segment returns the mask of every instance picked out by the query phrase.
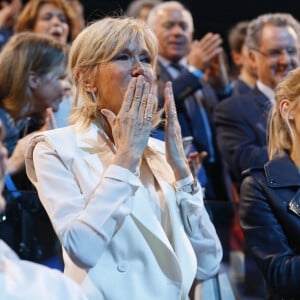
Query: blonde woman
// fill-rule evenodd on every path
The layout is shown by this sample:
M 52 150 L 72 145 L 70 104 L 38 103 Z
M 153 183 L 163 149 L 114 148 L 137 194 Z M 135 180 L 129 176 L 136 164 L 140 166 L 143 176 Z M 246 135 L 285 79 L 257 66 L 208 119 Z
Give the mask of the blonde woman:
M 275 88 L 275 104 L 273 105 L 270 123 L 268 148 L 270 160 L 263 167 L 250 170 L 243 182 L 241 188 L 240 215 L 242 228 L 245 234 L 246 245 L 254 257 L 265 279 L 269 299 L 300 299 L 299 277 L 300 271 L 300 246 L 299 242 L 300 230 L 300 154 L 299 150 L 300 140 L 300 68 L 290 72 L 286 78 Z
M 77 90 L 77 95 L 82 101 L 80 107 L 74 110 L 72 117 L 73 126 L 52 130 L 36 136 L 32 141 L 27 153 L 26 162 L 27 173 L 35 186 L 63 247 L 65 273 L 79 283 L 90 299 L 108 299 L 112 300 L 127 299 L 187 299 L 192 284 L 195 278 L 203 280 L 213 276 L 218 272 L 222 256 L 221 244 L 204 206 L 200 185 L 193 177 L 185 156 L 170 82 L 165 85 L 166 143 L 150 138 L 150 133 L 160 120 L 160 113 L 156 112 L 157 100 L 153 91 L 155 78 L 154 68 L 157 56 L 157 41 L 145 22 L 128 18 L 113 18 L 107 17 L 85 28 L 73 42 L 70 53 L 70 68 Z

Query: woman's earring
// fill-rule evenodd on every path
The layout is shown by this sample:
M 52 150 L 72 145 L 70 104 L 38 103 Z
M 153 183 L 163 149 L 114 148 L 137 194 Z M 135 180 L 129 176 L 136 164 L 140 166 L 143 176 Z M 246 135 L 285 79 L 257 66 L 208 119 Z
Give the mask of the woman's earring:
M 96 96 L 95 92 L 93 91 L 91 91 L 90 94 L 93 101 L 94 102 L 96 102 L 97 97 Z

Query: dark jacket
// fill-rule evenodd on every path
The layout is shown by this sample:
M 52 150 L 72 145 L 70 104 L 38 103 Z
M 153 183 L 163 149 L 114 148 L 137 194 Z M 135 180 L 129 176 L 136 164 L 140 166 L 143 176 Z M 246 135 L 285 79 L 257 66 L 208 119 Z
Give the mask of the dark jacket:
M 234 182 L 239 188 L 242 178 L 241 171 L 254 167 L 260 167 L 268 161 L 267 148 L 267 126 L 271 104 L 270 100 L 256 88 L 246 94 L 233 96 L 226 99 L 221 102 L 216 106 L 215 117 L 215 122 L 218 145 L 226 165 Z
M 231 96 L 242 95 L 247 93 L 251 91 L 253 89 L 241 79 L 239 78 L 234 81 L 234 83 L 233 90 Z
M 219 100 L 216 94 L 210 85 L 203 81 L 198 79 L 197 77 L 187 70 L 183 71 L 178 78 L 173 79 L 164 66 L 158 61 L 157 67 L 158 83 L 157 81 L 158 91 L 159 107 L 163 107 L 164 101 L 163 91 L 166 81 L 172 81 L 174 95 L 178 117 L 182 132 L 182 136 L 193 136 L 194 140 L 194 145 L 198 152 L 207 151 L 208 155 L 204 163 L 204 167 L 207 174 L 208 180 L 214 195 L 214 197 L 207 200 L 228 200 L 232 201 L 233 197 L 232 194 L 230 177 L 228 171 L 226 170 L 218 149 L 215 137 L 215 130 L 213 120 L 215 107 Z M 211 130 L 216 159 L 214 164 L 209 164 L 208 159 L 210 152 L 204 143 L 206 133 L 197 126 L 201 117 L 191 105 L 198 105 L 193 94 L 200 89 L 203 95 L 202 104 L 208 118 L 210 129 Z
M 266 163 L 264 167 L 250 170 L 246 175 L 241 185 L 240 204 L 240 223 L 245 236 L 246 246 L 254 257 L 265 279 L 270 296 L 269 299 L 300 299 L 300 209 L 300 174 L 298 169 L 286 153 L 282 154 Z M 297 202 L 299 206 L 297 213 L 293 212 L 290 206 L 292 202 Z

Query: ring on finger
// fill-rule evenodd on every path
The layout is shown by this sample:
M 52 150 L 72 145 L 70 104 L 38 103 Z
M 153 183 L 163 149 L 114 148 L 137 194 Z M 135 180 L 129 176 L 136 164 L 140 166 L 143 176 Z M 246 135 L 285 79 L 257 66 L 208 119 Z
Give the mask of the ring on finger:
M 144 117 L 145 120 L 149 122 L 152 120 L 152 115 L 148 115 Z

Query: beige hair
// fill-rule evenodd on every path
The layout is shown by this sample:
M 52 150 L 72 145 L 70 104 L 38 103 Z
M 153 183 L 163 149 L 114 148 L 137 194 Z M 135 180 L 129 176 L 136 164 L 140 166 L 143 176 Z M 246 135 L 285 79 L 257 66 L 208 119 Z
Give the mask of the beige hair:
M 290 71 L 286 78 L 276 86 L 275 91 L 275 103 L 272 108 L 271 115 L 269 131 L 269 135 L 268 150 L 270 159 L 274 158 L 277 154 L 283 151 L 291 151 L 293 145 L 294 137 L 289 118 L 284 119 L 280 113 L 280 102 L 285 99 L 289 100 L 290 104 L 286 112 L 287 115 L 291 115 L 300 102 L 300 68 Z
M 74 32 L 76 25 L 77 20 L 75 18 L 75 12 L 67 1 L 63 0 L 31 0 L 27 2 L 17 20 L 15 27 L 15 32 L 33 31 L 35 25 L 37 20 L 37 17 L 41 7 L 46 4 L 52 4 L 63 11 L 66 17 L 67 23 L 69 26 L 69 34 L 67 40 L 69 44 L 73 39 L 77 33 Z
M 194 27 L 193 20 L 192 16 L 189 10 L 183 5 L 179 2 L 175 1 L 168 1 L 159 4 L 153 7 L 150 12 L 148 16 L 147 22 L 151 29 L 155 28 L 155 27 L 157 23 L 157 18 L 159 17 L 159 13 L 161 10 L 170 9 L 177 9 L 181 10 L 185 13 L 187 17 L 188 25 L 189 25 L 191 30 L 194 31 Z
M 55 67 L 64 63 L 67 68 L 67 64 L 68 50 L 66 46 L 44 35 L 28 32 L 15 34 L 6 44 L 0 53 L 0 105 L 5 109 L 11 112 L 12 114 L 17 115 L 26 107 L 30 107 L 33 97 L 30 89 L 28 85 L 28 79 L 31 72 L 35 72 L 37 75 L 42 76 L 47 74 L 53 71 Z
M 74 83 L 76 87 L 76 92 L 74 105 L 70 120 L 70 124 L 74 124 L 80 118 L 85 127 L 92 121 L 98 122 L 101 126 L 106 123 L 100 111 L 103 107 L 95 100 L 95 96 L 92 91 L 87 89 L 87 85 L 93 88 L 96 75 L 101 69 L 101 65 L 110 61 L 115 57 L 127 46 L 129 42 L 135 39 L 144 41 L 152 58 L 151 65 L 155 69 L 157 53 L 157 41 L 155 36 L 145 22 L 132 18 L 118 18 L 106 17 L 87 26 L 77 37 L 74 41 L 71 47 L 70 52 L 69 66 Z M 153 124 L 157 125 L 160 120 L 160 115 L 154 113 L 153 118 Z M 81 104 L 77 105 L 80 98 Z

